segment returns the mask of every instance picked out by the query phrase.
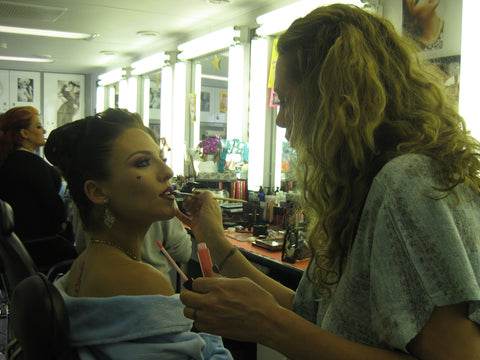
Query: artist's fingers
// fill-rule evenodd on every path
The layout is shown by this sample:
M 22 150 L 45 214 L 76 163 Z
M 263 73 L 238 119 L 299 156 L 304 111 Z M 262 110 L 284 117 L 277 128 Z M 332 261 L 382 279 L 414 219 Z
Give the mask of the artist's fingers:
M 198 319 L 198 309 L 189 307 L 185 307 L 184 310 L 184 316 L 188 318 L 194 320 L 192 321 L 197 321 Z
M 191 290 L 183 289 L 180 294 L 180 299 L 185 306 L 193 308 L 201 308 L 210 305 L 208 298 L 203 295 L 210 293 L 211 294 L 217 293 L 224 288 L 225 284 L 225 280 L 229 279 L 218 276 L 213 277 L 203 278 L 204 277 L 197 278 L 193 281 L 192 285 Z
M 202 207 L 206 202 L 209 196 L 210 192 L 208 191 L 201 191 L 203 192 L 198 192 L 198 195 L 188 197 L 185 202 L 184 200 L 183 206 L 187 211 L 193 215 L 197 215 L 201 209 Z
M 184 224 L 191 227 L 191 218 L 186 215 L 177 208 L 176 209 L 176 214 L 175 214 L 178 219 Z
M 198 204 L 198 202 L 196 198 L 197 197 L 191 196 L 184 201 L 182 206 L 183 206 L 184 209 L 191 213 L 193 212 L 195 208 L 195 204 L 199 205 Z

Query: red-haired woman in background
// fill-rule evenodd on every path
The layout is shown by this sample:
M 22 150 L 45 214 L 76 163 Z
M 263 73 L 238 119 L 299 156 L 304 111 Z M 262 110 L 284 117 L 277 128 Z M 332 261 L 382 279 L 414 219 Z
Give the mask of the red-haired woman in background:
M 29 106 L 11 108 L 0 117 L 0 198 L 11 205 L 14 212 L 15 232 L 24 243 L 37 265 L 41 268 L 47 268 L 58 260 L 75 256 L 74 248 L 71 242 L 71 236 L 66 231 L 66 213 L 64 204 L 59 194 L 61 183 L 61 178 L 58 171 L 35 153 L 39 148 L 45 145 L 45 131 L 37 109 Z M 67 238 L 68 242 L 55 240 L 47 246 L 35 244 L 30 240 L 54 236 L 59 233 Z

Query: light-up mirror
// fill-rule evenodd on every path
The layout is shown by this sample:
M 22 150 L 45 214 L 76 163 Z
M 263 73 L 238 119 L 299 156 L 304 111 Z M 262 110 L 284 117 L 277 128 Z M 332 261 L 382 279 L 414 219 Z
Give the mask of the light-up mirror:
M 197 142 L 208 137 L 220 136 L 222 139 L 226 138 L 228 110 L 227 106 L 228 102 L 228 51 L 223 51 L 210 54 L 194 60 L 198 64 L 195 68 L 197 72 L 200 69 L 201 73 L 199 77 L 196 73 L 196 79 L 200 79 L 200 95 L 198 100 L 200 104 L 200 120 L 199 137 L 193 140 Z

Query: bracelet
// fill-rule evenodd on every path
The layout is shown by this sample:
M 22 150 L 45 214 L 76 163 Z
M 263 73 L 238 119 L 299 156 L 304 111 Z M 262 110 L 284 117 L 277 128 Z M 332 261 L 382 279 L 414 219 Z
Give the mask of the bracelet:
M 228 259 L 237 251 L 237 247 L 235 246 L 233 246 L 233 247 L 223 260 L 218 267 L 218 270 L 221 270 L 225 264 Z

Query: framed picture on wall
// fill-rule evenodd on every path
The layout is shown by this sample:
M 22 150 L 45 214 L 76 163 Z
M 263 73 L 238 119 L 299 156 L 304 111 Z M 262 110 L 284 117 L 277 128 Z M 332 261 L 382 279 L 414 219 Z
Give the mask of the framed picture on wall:
M 9 91 L 10 107 L 23 106 L 32 106 L 36 108 L 40 111 L 41 86 L 40 73 L 38 72 L 32 72 L 10 71 L 10 87 Z
M 149 115 L 150 119 L 154 119 L 159 120 L 160 118 L 161 95 L 161 88 L 160 83 L 152 82 L 151 80 L 150 85 L 149 110 Z
M 277 94 L 273 88 L 270 88 L 270 95 L 269 106 L 272 107 L 277 107 L 280 105 L 280 101 Z
M 205 112 L 210 112 L 211 93 L 208 91 L 202 90 L 201 92 L 201 96 L 200 111 Z
M 228 96 L 227 92 L 221 91 L 220 90 L 219 101 L 219 108 L 220 112 L 225 113 L 227 113 L 228 100 Z
M 81 118 L 85 117 L 85 92 L 84 75 L 49 73 L 44 73 L 44 126 L 48 133 L 57 127 Z
M 10 108 L 9 91 L 9 71 L 7 70 L 0 70 L 0 113 L 4 113 L 5 112 Z
M 160 139 L 160 124 L 155 124 L 150 123 L 149 125 L 150 129 L 154 132 L 158 139 Z

